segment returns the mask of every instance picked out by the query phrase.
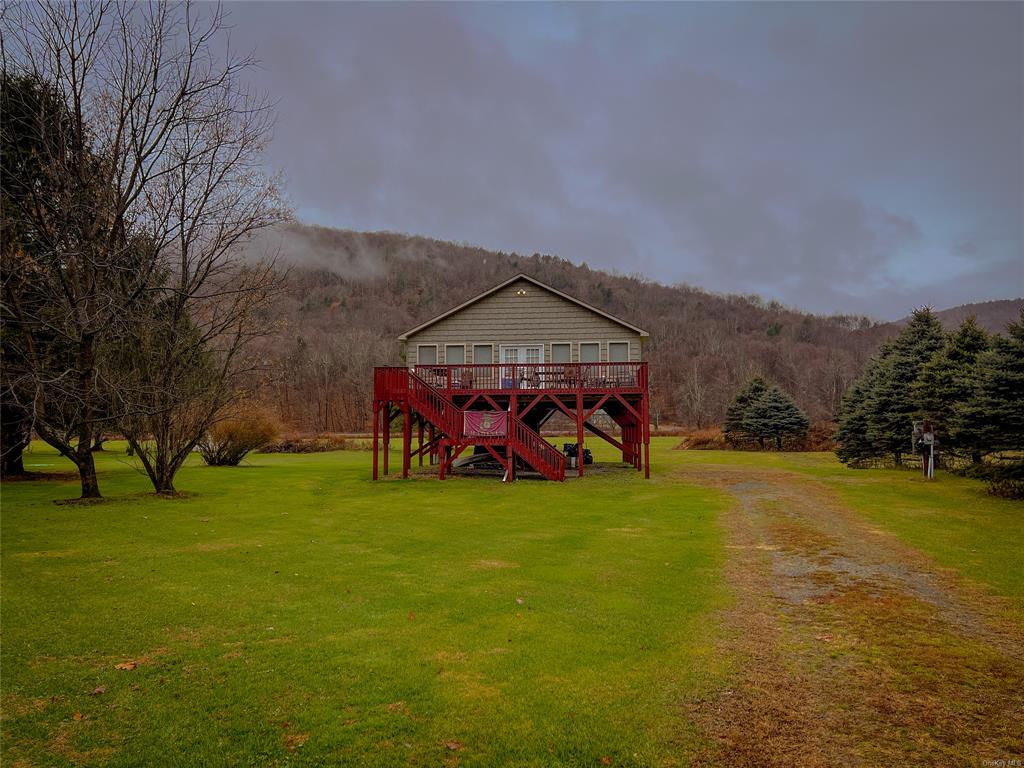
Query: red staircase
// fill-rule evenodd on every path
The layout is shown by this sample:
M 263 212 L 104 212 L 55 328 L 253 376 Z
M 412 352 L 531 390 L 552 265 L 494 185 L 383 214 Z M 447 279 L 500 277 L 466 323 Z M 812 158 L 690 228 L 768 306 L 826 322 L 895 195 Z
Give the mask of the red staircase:
M 482 445 L 514 476 L 514 457 L 519 458 L 547 479 L 557 481 L 565 480 L 565 457 L 540 435 L 515 416 L 508 414 L 508 428 L 505 435 L 489 437 L 465 434 L 464 409 L 458 407 L 439 391 L 406 367 L 375 368 L 375 399 L 390 401 L 415 411 L 442 433 L 442 444 L 454 454 L 449 458 L 442 458 L 441 473 L 442 479 L 448 464 L 468 445 Z M 508 449 L 508 455 L 503 457 L 496 449 L 502 447 Z

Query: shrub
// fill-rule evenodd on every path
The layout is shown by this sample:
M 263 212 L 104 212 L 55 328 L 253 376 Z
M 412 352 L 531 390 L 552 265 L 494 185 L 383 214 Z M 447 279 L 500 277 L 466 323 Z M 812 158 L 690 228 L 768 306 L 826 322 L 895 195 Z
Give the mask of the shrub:
M 835 438 L 836 430 L 836 425 L 832 422 L 814 422 L 811 426 L 806 439 L 806 444 L 803 450 L 812 451 L 822 451 L 831 452 L 835 450 L 836 446 Z
M 239 415 L 224 419 L 216 423 L 198 444 L 198 449 L 206 463 L 211 466 L 237 466 L 248 453 L 268 443 L 277 437 L 279 430 L 277 422 L 265 413 L 257 409 Z
M 730 448 L 721 429 L 715 428 L 691 430 L 685 432 L 683 440 L 676 446 L 676 450 L 726 450 Z
M 1024 479 L 1006 477 L 1002 478 L 989 480 L 989 493 L 1004 498 L 1018 500 L 1024 499 Z
M 291 436 L 266 444 L 260 449 L 260 453 L 281 453 L 298 454 L 315 453 L 342 450 L 368 450 L 372 448 L 372 442 L 366 439 L 356 439 L 335 434 L 326 434 L 311 436 Z
M 1001 497 L 1011 499 L 1024 499 L 1024 461 L 1020 460 L 1019 455 L 1004 456 L 992 456 L 989 460 L 977 464 L 967 463 L 953 468 L 954 473 L 963 476 L 987 482 L 989 493 Z

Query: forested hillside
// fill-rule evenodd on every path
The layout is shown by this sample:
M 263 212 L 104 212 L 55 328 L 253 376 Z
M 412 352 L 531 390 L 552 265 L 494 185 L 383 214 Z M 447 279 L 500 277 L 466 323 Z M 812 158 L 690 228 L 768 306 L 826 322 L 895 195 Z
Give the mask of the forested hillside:
M 524 256 L 490 251 L 478 247 L 392 233 L 360 233 L 293 224 L 252 248 L 254 254 L 274 252 L 289 272 L 286 291 L 266 321 L 274 331 L 263 347 L 267 373 L 260 391 L 289 426 L 309 431 L 361 430 L 368 423 L 372 365 L 399 362 L 396 335 L 521 271 L 648 330 L 655 419 L 699 426 L 719 423 L 737 390 L 757 373 L 783 388 L 816 421 L 832 419 L 843 394 L 881 341 L 897 332 L 897 324 L 879 324 L 858 315 L 815 316 L 752 296 L 717 295 L 689 286 L 665 286 L 640 277 L 605 273 L 549 255 Z

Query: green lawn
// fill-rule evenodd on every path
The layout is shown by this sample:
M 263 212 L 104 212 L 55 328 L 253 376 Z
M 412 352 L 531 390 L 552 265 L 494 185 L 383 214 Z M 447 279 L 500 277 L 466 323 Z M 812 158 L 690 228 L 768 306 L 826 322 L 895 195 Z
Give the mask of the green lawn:
M 490 478 L 369 482 L 369 453 L 353 451 L 301 456 L 255 455 L 241 468 L 186 467 L 177 484 L 187 497 L 161 500 L 119 451 L 101 455 L 102 487 L 109 500 L 99 505 L 54 505 L 51 501 L 77 495 L 76 482 L 35 481 L 4 484 L 2 527 L 2 684 L 4 765 L 318 765 L 600 765 L 606 756 L 615 765 L 680 765 L 701 739 L 686 716 L 685 702 L 724 683 L 730 661 L 714 655 L 715 612 L 730 599 L 720 577 L 727 550 L 716 518 L 730 498 L 672 475 L 676 464 L 734 463 L 796 471 L 830 484 L 860 513 L 998 594 L 1022 600 L 1021 505 L 988 498 L 980 484 L 944 476 L 935 484 L 920 483 L 910 473 L 845 470 L 830 455 L 771 455 L 670 451 L 675 439 L 656 439 L 651 482 L 628 469 L 558 484 L 526 480 L 507 487 Z M 36 472 L 68 469 L 47 447 L 36 445 L 26 464 Z M 139 662 L 134 670 L 115 669 L 125 661 Z
M 255 456 L 242 468 L 187 467 L 176 484 L 190 496 L 172 501 L 147 495 L 147 483 L 118 452 L 102 455 L 102 489 L 111 500 L 98 506 L 54 505 L 51 500 L 76 495 L 75 482 L 8 483 L 3 490 L 3 734 L 5 765 L 137 764 L 435 764 L 456 758 L 461 765 L 595 765 L 608 756 L 618 765 L 671 764 L 696 738 L 682 710 L 681 699 L 715 683 L 723 670 L 712 654 L 712 612 L 727 599 L 719 577 L 723 553 L 715 516 L 727 501 L 715 492 L 661 477 L 650 484 L 629 470 L 559 485 L 529 480 L 506 486 L 490 478 L 370 482 L 368 452 L 339 452 L 304 456 Z M 41 471 L 65 468 L 52 452 L 37 445 L 27 465 Z M 140 662 L 135 670 L 114 669 L 128 659 Z

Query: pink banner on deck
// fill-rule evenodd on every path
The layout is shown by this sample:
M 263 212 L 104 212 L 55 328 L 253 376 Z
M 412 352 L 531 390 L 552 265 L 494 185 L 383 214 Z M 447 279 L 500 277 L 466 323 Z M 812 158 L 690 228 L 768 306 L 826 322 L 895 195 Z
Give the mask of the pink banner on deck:
M 492 437 L 498 437 L 507 435 L 508 419 L 508 413 L 501 411 L 466 411 L 464 415 L 464 431 L 467 436 Z

